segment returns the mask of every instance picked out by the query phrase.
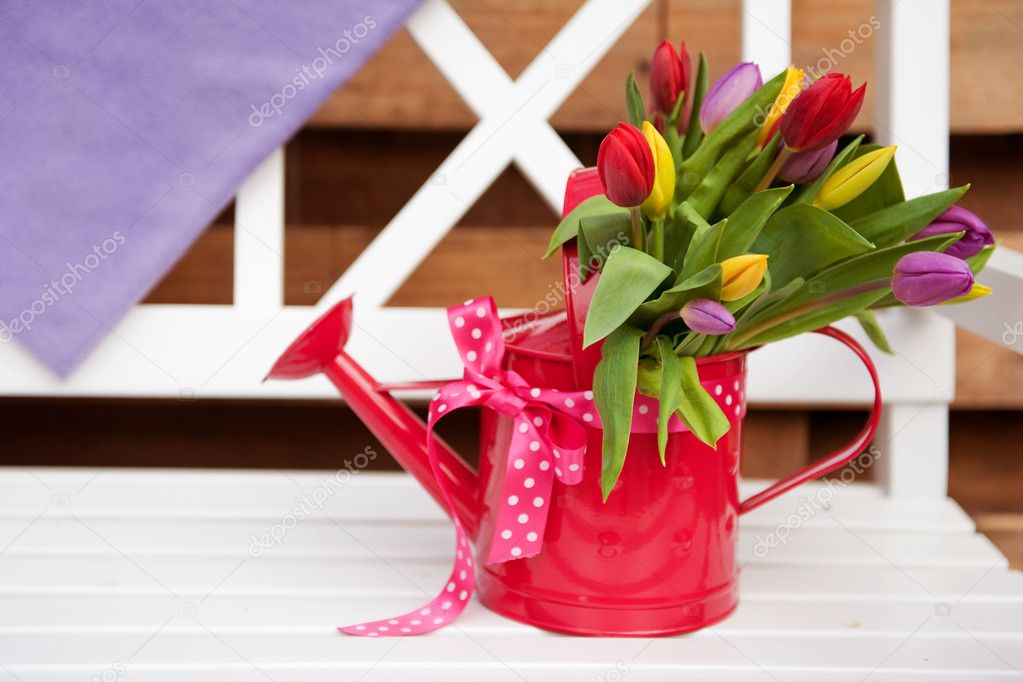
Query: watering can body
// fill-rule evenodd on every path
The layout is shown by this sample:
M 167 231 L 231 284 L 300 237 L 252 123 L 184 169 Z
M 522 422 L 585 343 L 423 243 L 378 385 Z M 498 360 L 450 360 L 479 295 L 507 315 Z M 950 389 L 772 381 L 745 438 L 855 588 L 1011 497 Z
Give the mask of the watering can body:
M 685 430 L 670 433 L 662 466 L 655 433 L 633 432 L 620 479 L 605 503 L 600 488 L 602 430 L 593 424 L 586 424 L 587 442 L 582 481 L 574 485 L 553 484 L 541 550 L 533 556 L 491 564 L 475 563 L 480 600 L 495 612 L 545 629 L 581 635 L 616 636 L 657 636 L 692 631 L 724 619 L 738 604 L 737 540 L 740 515 L 799 485 L 841 467 L 858 456 L 876 431 L 881 405 L 879 382 L 870 358 L 856 342 L 836 329 L 817 330 L 849 347 L 866 366 L 875 388 L 874 408 L 866 425 L 848 445 L 742 502 L 737 497 L 742 423 L 746 408 L 746 351 L 697 359 L 700 382 L 713 387 L 732 426 L 712 449 Z M 483 408 L 478 473 L 424 425 L 411 409 L 388 394 L 391 387 L 380 385 L 344 349 L 352 324 L 351 298 L 330 309 L 298 338 L 276 363 L 267 378 L 296 379 L 322 372 L 335 384 L 353 411 L 436 500 L 457 517 L 476 544 L 476 557 L 487 556 L 490 540 L 503 530 L 497 527 L 498 511 L 510 502 L 503 481 L 514 419 Z M 529 385 L 566 391 L 591 390 L 593 370 L 600 358 L 599 343 L 583 350 L 582 333 L 587 307 L 600 274 L 581 281 L 574 242 L 564 244 L 565 310 L 544 314 L 527 313 L 502 321 L 506 339 L 502 368 L 519 374 Z M 593 168 L 572 175 L 566 193 L 565 212 L 601 189 Z M 443 485 L 428 460 L 427 442 L 433 437 Z
M 649 636 L 686 632 L 717 622 L 733 611 L 738 603 L 736 548 L 739 508 L 737 487 L 742 423 L 737 419 L 714 451 L 687 432 L 670 434 L 664 466 L 660 462 L 655 433 L 633 433 L 621 478 L 605 503 L 600 495 L 601 429 L 589 428 L 583 479 L 578 485 L 553 484 L 542 552 L 529 558 L 478 567 L 478 587 L 481 603 L 503 615 L 550 630 L 582 635 Z M 535 336 L 527 329 L 510 341 L 505 354 L 506 367 L 520 374 L 532 385 L 575 391 L 590 388 L 576 382 L 571 356 L 549 352 L 560 335 L 568 343 L 567 322 Z M 511 436 L 512 420 L 494 412 L 482 411 L 478 549 L 485 554 L 487 540 L 502 529 L 495 527 L 499 507 L 507 503 L 501 478 Z M 722 381 L 734 391 L 734 408 L 744 411 L 746 353 L 733 353 L 699 363 L 701 379 Z

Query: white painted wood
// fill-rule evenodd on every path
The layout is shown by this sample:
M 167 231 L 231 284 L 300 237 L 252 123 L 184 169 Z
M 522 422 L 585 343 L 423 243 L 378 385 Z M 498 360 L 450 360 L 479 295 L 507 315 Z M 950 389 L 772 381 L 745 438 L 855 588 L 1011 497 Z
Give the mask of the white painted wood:
M 294 506 L 296 498 L 306 495 L 322 498 L 320 514 L 310 522 L 353 524 L 379 519 L 379 503 L 399 499 L 387 518 L 420 527 L 446 523 L 444 516 L 428 496 L 420 494 L 414 481 L 402 475 L 370 472 L 346 473 L 366 444 L 348 442 L 337 449 L 339 471 L 329 473 L 280 470 L 271 472 L 244 472 L 215 470 L 15 468 L 0 468 L 0 486 L 5 492 L 0 517 L 15 525 L 35 519 L 44 510 L 47 514 L 36 523 L 64 518 L 70 515 L 117 521 L 144 518 L 155 524 L 190 523 L 251 520 L 272 524 Z M 743 527 L 756 531 L 769 530 L 786 522 L 790 508 L 812 503 L 840 516 L 846 525 L 857 531 L 890 531 L 896 519 L 900 530 L 928 533 L 972 533 L 975 527 L 968 515 L 948 500 L 885 497 L 874 485 L 839 481 L 809 483 L 781 496 L 776 503 L 760 507 L 742 517 Z M 822 530 L 834 527 L 827 514 L 817 513 L 804 520 L 802 528 Z M 766 481 L 741 481 L 740 496 L 745 498 L 765 487 Z M 14 538 L 0 534 L 0 546 Z M 150 482 L 157 477 L 161 486 L 154 490 Z M 388 454 L 369 452 L 372 457 L 385 458 Z
M 574 15 L 512 85 L 505 87 L 506 95 L 483 108 L 475 95 L 466 95 L 468 103 L 483 111 L 482 118 L 444 162 L 321 299 L 320 309 L 356 291 L 369 306 L 383 305 L 465 212 L 518 153 L 531 153 L 539 148 L 534 145 L 519 146 L 525 140 L 529 140 L 613 44 L 638 15 L 650 0 L 590 0 Z M 426 5 L 427 23 L 443 22 L 452 28 L 458 39 L 449 44 L 444 34 L 416 31 L 417 41 L 428 44 L 431 57 L 437 57 L 444 72 L 462 74 L 452 82 L 460 92 L 470 93 L 481 75 L 498 78 L 493 59 L 485 59 L 460 72 L 478 51 L 475 40 L 465 36 L 464 25 L 438 7 L 442 0 L 433 0 Z M 538 187 L 545 187 L 544 194 L 556 209 L 560 206 L 568 155 L 561 146 L 561 154 L 553 159 L 560 180 L 556 189 L 545 184 L 554 173 L 531 179 Z M 521 164 L 523 171 L 528 173 L 544 164 L 538 162 Z
M 871 86 L 876 92 L 874 122 L 876 142 L 886 145 L 899 145 L 896 157 L 906 194 L 911 197 L 945 189 L 949 183 L 948 169 L 950 16 L 949 0 L 878 0 L 876 14 L 879 24 L 876 38 L 875 77 Z M 927 400 L 927 406 L 889 403 L 880 437 L 889 453 L 882 477 L 891 493 L 945 495 L 947 491 L 947 402 L 952 399 L 953 380 L 943 389 L 938 385 L 938 392 Z M 954 332 L 950 324 L 941 331 L 933 331 L 925 337 L 930 347 L 911 357 L 913 362 L 940 365 L 955 371 Z M 926 116 L 920 109 L 926 101 Z
M 936 307 L 935 312 L 961 326 L 1018 353 L 1023 353 L 1023 299 L 1023 254 L 999 246 L 977 280 L 993 288 L 993 293 L 987 297 L 973 301 L 966 305 L 947 305 Z
M 277 311 L 284 303 L 284 150 L 278 147 L 265 159 L 239 189 L 235 206 L 234 269 L 234 306 L 243 309 L 266 310 Z
M 17 344 L 0 344 L 0 365 L 11 369 L 0 373 L 0 395 L 117 396 L 185 398 L 311 398 L 337 400 L 337 392 L 320 377 L 300 382 L 260 382 L 283 348 L 314 318 L 309 307 L 289 306 L 282 309 L 243 310 L 230 306 L 143 306 L 134 308 L 72 377 L 62 383 Z M 871 398 L 870 384 L 865 371 L 848 351 L 832 340 L 809 334 L 762 348 L 750 355 L 749 398 L 760 405 L 801 405 L 819 403 L 865 406 Z M 369 308 L 357 296 L 355 328 L 347 350 L 375 376 L 387 382 L 458 377 L 462 373 L 447 327 L 445 310 L 422 308 Z M 934 332 L 951 325 L 929 314 L 910 311 L 908 315 L 882 315 L 882 320 L 898 353 L 893 357 L 874 351 L 887 403 L 933 400 L 936 391 L 953 385 L 953 367 L 942 363 L 933 345 L 951 344 L 951 337 L 938 339 Z M 837 325 L 868 344 L 854 320 Z
M 791 0 L 742 0 L 742 55 L 744 60 L 756 62 L 759 66 L 765 81 L 787 68 L 791 62 Z
M 948 188 L 948 168 L 950 16 L 949 0 L 877 0 L 877 16 L 880 25 L 875 42 L 877 48 L 874 79 L 870 86 L 876 94 L 874 120 L 876 141 L 885 145 L 899 145 L 896 158 L 907 196 L 912 197 Z
M 947 494 L 948 460 L 948 405 L 940 399 L 932 402 L 920 403 L 898 403 L 886 406 L 875 443 L 886 457 L 887 465 L 879 469 L 881 483 L 889 494 L 899 495 L 943 497 Z
M 1006 569 L 1004 560 L 966 524 L 951 523 L 920 531 L 923 518 L 966 518 L 948 499 L 889 498 L 856 483 L 842 488 L 818 518 L 831 524 L 794 527 L 787 543 L 765 556 L 745 556 L 740 611 L 720 625 L 686 636 L 654 640 L 571 638 L 548 634 L 501 618 L 474 602 L 456 625 L 428 636 L 397 641 L 345 638 L 333 626 L 407 609 L 445 580 L 452 536 L 439 511 L 409 477 L 399 474 L 357 474 L 331 496 L 323 509 L 298 522 L 281 544 L 256 557 L 248 555 L 249 532 L 290 511 L 302 495 L 311 495 L 337 472 L 231 472 L 4 468 L 0 478 L 0 671 L 24 680 L 113 675 L 143 680 L 214 679 L 253 680 L 385 680 L 800 679 L 963 680 L 1012 679 L 1023 663 L 1023 575 Z M 818 484 L 775 501 L 742 520 L 740 542 L 746 554 L 771 513 L 780 523 L 827 486 Z M 762 483 L 748 482 L 744 495 Z

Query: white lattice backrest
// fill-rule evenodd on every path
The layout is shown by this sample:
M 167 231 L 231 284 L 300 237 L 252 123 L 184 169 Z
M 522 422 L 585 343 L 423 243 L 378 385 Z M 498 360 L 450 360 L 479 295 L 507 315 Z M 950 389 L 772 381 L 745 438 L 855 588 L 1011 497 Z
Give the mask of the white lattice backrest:
M 283 306 L 284 183 L 282 151 L 273 152 L 239 190 L 236 207 L 234 305 L 141 305 L 132 310 L 68 382 L 60 382 L 17 344 L 0 345 L 0 395 L 220 398 L 335 397 L 326 381 L 260 383 L 261 378 L 277 355 L 320 310 L 354 291 L 357 303 L 356 329 L 348 350 L 383 381 L 452 377 L 460 371 L 446 328 L 443 310 L 381 307 L 509 163 L 515 163 L 557 213 L 568 171 L 582 165 L 546 121 L 648 4 L 648 0 L 588 0 L 517 80 L 512 80 L 445 0 L 427 0 L 407 23 L 413 37 L 477 115 L 480 121 L 315 307 Z M 948 181 L 947 103 L 933 100 L 948 95 L 949 0 L 878 0 L 878 72 L 871 86 L 877 92 L 876 137 L 883 142 L 900 144 L 898 159 L 909 195 L 937 190 Z M 948 404 L 954 385 L 954 341 L 952 324 L 930 313 L 897 310 L 883 319 L 898 356 L 877 356 L 888 408 L 880 439 L 890 491 L 907 494 L 945 494 Z M 868 380 L 851 356 L 828 340 L 808 335 L 760 350 L 751 357 L 750 399 L 757 404 L 867 404 Z M 743 54 L 772 74 L 790 62 L 790 0 L 745 0 L 743 7 Z M 971 312 L 973 325 L 996 329 L 979 305 Z M 1016 262 L 993 264 L 1010 274 Z

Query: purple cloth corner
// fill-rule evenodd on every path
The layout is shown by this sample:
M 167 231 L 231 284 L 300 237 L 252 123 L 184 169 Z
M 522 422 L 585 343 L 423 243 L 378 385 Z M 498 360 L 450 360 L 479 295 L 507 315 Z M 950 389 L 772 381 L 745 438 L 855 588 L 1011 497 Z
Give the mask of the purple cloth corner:
M 221 211 L 253 168 L 287 138 L 399 28 L 420 0 L 308 0 L 304 2 L 221 0 L 65 0 L 42 3 L 8 2 L 0 5 L 0 246 L 0 342 L 19 341 L 60 376 L 67 376 L 117 322 L 175 263 L 204 228 Z

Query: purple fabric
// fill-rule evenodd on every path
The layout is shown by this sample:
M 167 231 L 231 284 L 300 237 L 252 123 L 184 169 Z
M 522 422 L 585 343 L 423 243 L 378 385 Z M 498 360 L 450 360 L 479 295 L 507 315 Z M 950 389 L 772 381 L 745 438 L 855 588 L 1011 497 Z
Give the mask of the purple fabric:
M 420 0 L 310 0 L 306 2 L 219 0 L 68 0 L 45 2 L 6 2 L 0 5 L 0 243 L 0 342 L 19 341 L 62 377 L 67 375 L 139 299 L 170 269 L 196 237 L 224 207 L 254 167 L 286 139 L 401 26 Z

